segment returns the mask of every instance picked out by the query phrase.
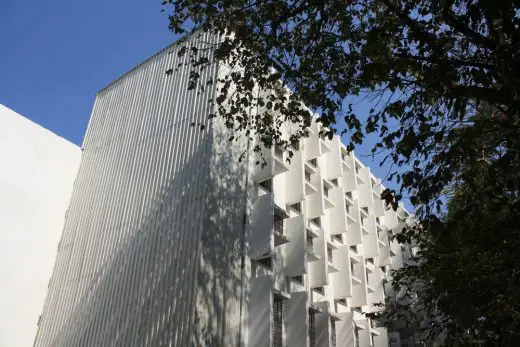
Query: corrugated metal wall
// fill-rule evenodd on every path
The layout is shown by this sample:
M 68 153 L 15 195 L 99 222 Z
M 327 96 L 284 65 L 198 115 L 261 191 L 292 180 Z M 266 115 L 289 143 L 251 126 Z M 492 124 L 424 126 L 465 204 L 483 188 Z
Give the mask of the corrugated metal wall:
M 178 66 L 177 46 L 170 46 L 98 93 L 85 141 L 81 166 L 75 185 L 35 346 L 178 346 L 199 345 L 209 338 L 214 345 L 225 345 L 234 340 L 238 329 L 239 298 L 236 293 L 241 281 L 240 268 L 243 227 L 245 170 L 243 165 L 226 165 L 232 158 L 226 158 L 217 150 L 219 142 L 227 141 L 224 130 L 215 132 L 207 117 L 209 113 L 208 100 L 214 96 L 212 90 L 201 95 L 186 90 L 188 66 L 168 77 L 164 71 Z M 217 67 L 204 71 L 202 82 L 216 77 Z M 190 127 L 191 122 L 206 124 L 206 130 Z M 214 43 L 214 38 L 204 34 L 201 41 Z

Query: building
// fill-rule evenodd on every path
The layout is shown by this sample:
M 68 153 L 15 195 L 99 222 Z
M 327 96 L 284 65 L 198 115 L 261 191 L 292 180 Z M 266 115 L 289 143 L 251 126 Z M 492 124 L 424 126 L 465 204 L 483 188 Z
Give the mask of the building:
M 65 219 L 65 215 L 71 196 L 74 180 L 77 174 L 81 157 L 80 148 L 36 124 L 4 106 L 0 104 L 0 156 L 3 165 L 0 171 L 0 279 L 0 347 L 23 347 L 32 345 L 36 331 L 38 320 L 44 301 L 56 254 L 57 247 Z
M 255 165 L 259 159 L 246 140 L 228 141 L 230 134 L 219 118 L 208 120 L 215 89 L 199 94 L 185 89 L 190 69 L 180 64 L 188 57 L 178 57 L 175 44 L 150 58 L 98 93 L 83 147 L 83 155 L 37 337 L 34 346 L 388 346 L 386 329 L 375 326 L 360 313 L 384 299 L 384 281 L 390 266 L 398 266 L 402 260 L 401 246 L 389 242 L 388 233 L 399 228 L 406 218 L 406 211 L 386 211 L 378 196 L 382 188 L 380 181 L 354 156 L 347 153 L 339 138 L 327 141 L 320 138 L 318 124 L 313 124 L 311 136 L 300 143 L 290 163 L 286 160 L 288 153 L 280 148 L 266 149 L 261 153 L 266 165 Z M 201 77 L 203 83 L 229 71 L 224 66 L 205 70 Z M 179 71 L 169 76 L 165 71 L 180 65 Z M 211 42 L 213 38 L 206 35 L 202 41 Z M 198 45 L 202 42 L 192 38 L 191 44 Z

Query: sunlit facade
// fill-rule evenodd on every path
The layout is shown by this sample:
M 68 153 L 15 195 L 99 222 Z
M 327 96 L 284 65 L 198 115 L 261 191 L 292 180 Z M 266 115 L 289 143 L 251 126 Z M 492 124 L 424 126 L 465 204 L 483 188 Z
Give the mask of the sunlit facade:
M 374 325 L 361 314 L 375 309 L 374 304 L 384 301 L 386 281 L 390 268 L 401 266 L 406 255 L 398 244 L 389 240 L 389 236 L 401 228 L 408 215 L 402 208 L 396 212 L 386 209 L 378 196 L 384 187 L 353 154 L 348 154 L 339 137 L 327 141 L 319 137 L 319 124 L 312 124 L 310 136 L 291 149 L 270 148 L 256 154 L 245 139 L 229 142 L 230 132 L 219 119 L 208 119 L 215 90 L 198 93 L 185 90 L 190 68 L 182 64 L 188 57 L 178 57 L 174 43 L 98 93 L 83 148 L 83 158 L 69 210 L 35 346 L 362 346 L 387 347 L 391 342 L 385 329 Z M 200 75 L 203 84 L 230 70 L 216 66 Z M 180 70 L 170 76 L 164 71 L 180 65 Z M 209 43 L 213 38 L 207 35 L 200 40 Z M 289 149 L 295 154 L 287 161 Z

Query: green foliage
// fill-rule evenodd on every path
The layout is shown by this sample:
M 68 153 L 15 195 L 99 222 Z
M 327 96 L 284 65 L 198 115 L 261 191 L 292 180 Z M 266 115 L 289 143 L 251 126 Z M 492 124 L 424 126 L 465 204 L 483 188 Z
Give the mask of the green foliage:
M 520 134 L 520 79 L 520 1 L 462 0 L 368 0 L 364 1 L 260 0 L 164 0 L 170 15 L 170 29 L 176 33 L 212 32 L 222 38 L 218 44 L 180 50 L 190 57 L 191 70 L 189 89 L 205 90 L 198 80 L 201 71 L 218 61 L 235 68 L 230 73 L 219 77 L 215 116 L 224 119 L 226 125 L 266 145 L 290 146 L 306 135 L 312 114 L 304 105 L 320 115 L 319 120 L 328 130 L 322 135 L 349 134 L 351 149 L 362 142 L 367 133 L 379 134 L 380 140 L 374 147 L 374 153 L 386 153 L 385 160 L 392 164 L 391 178 L 400 185 L 400 191 L 384 191 L 381 198 L 395 208 L 405 192 L 416 208 L 418 225 L 399 236 L 401 241 L 415 240 L 423 249 L 421 266 L 406 267 L 395 275 L 398 282 L 423 281 L 426 309 L 438 331 L 448 331 L 458 342 L 501 343 L 518 328 L 518 289 L 512 279 L 518 280 L 518 268 L 512 261 L 519 256 L 518 230 L 513 221 L 518 219 L 518 153 Z M 375 102 L 365 121 L 360 119 L 346 100 L 349 95 L 367 95 Z M 297 129 L 288 141 L 282 138 L 280 127 L 283 122 L 293 123 Z M 450 212 L 444 217 L 442 203 L 447 200 L 451 203 Z M 499 312 L 504 313 L 505 321 L 498 318 Z

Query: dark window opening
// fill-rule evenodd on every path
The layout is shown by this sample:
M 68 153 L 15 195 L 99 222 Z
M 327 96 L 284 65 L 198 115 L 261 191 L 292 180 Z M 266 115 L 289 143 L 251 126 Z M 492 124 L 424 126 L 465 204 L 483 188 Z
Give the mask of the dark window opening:
M 311 223 L 313 223 L 318 226 L 321 226 L 321 222 L 320 217 L 318 217 L 310 219 Z
M 281 148 L 277 147 L 275 147 L 274 152 L 275 156 L 279 159 L 283 159 L 283 150 Z
M 273 307 L 272 334 L 273 334 L 272 338 L 273 342 L 272 347 L 283 347 L 283 336 L 284 314 L 284 304 L 283 299 L 275 295 L 273 297 Z
M 290 205 L 290 207 L 296 211 L 301 212 L 301 203 L 299 203 L 301 202 Z
M 322 286 L 318 287 L 315 287 L 314 289 L 316 292 L 321 294 L 324 295 L 324 287 Z
M 272 269 L 272 257 L 267 257 L 259 259 L 258 258 L 257 262 L 264 267 L 269 268 L 267 269 Z
M 317 160 L 318 159 L 314 158 L 312 159 L 311 159 L 308 161 L 310 165 L 314 166 L 312 167 L 317 167 Z
M 305 171 L 305 176 L 306 182 L 307 180 L 310 184 L 311 180 L 311 173 L 310 173 L 307 171 Z
M 330 323 L 331 332 L 330 330 L 331 336 L 331 346 L 335 347 L 336 345 L 336 327 L 335 322 L 331 320 Z
M 307 235 L 306 237 L 307 249 L 312 251 L 313 249 L 313 238 L 311 236 Z
M 267 191 L 272 192 L 272 180 L 270 179 L 263 181 L 258 184 Z
M 297 275 L 299 276 L 293 276 L 292 279 L 294 282 L 301 284 L 303 284 L 303 275 Z
M 276 215 L 274 217 L 274 231 L 279 234 L 283 235 L 284 231 L 284 219 Z
M 315 313 L 309 309 L 309 347 L 315 347 L 316 345 L 316 339 L 315 320 Z
M 332 235 L 332 237 L 340 242 L 344 241 L 343 240 L 342 234 L 334 234 L 336 235 Z

